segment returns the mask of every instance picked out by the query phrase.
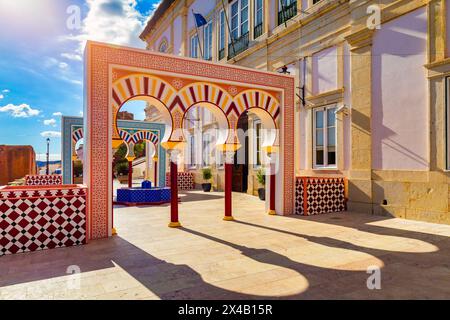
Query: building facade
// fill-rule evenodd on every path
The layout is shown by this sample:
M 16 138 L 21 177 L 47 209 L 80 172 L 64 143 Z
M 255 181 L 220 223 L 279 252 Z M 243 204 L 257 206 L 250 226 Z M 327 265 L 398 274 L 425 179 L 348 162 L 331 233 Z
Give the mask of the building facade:
M 348 181 L 348 206 L 349 210 L 450 224 L 449 203 L 450 133 L 449 127 L 450 53 L 450 0 L 222 0 L 163 0 L 141 35 L 141 39 L 147 43 L 147 49 L 177 55 L 271 71 L 288 72 L 295 76 L 298 90 L 295 112 L 295 171 L 297 176 L 322 177 L 346 177 Z M 244 191 L 254 193 L 257 188 L 254 178 L 255 171 L 265 160 L 258 157 L 258 119 L 250 117 L 243 126 L 256 129 L 248 138 L 247 168 L 242 168 L 242 174 L 248 177 Z M 208 23 L 197 29 L 193 12 L 201 14 Z M 221 181 L 220 162 L 215 171 L 215 182 L 220 190 Z M 203 142 L 193 140 L 189 142 L 184 159 L 189 158 L 189 148 Z M 192 114 L 193 119 L 209 118 L 206 114 Z M 206 129 L 205 121 L 200 121 L 199 130 Z M 186 171 L 200 168 L 185 165 Z M 207 126 L 214 128 L 214 118 Z
M 28 175 L 35 175 L 37 171 L 36 160 L 36 155 L 32 146 L 16 146 L 0 145 L 0 186 L 5 185 L 12 182 L 17 179 L 21 179 Z

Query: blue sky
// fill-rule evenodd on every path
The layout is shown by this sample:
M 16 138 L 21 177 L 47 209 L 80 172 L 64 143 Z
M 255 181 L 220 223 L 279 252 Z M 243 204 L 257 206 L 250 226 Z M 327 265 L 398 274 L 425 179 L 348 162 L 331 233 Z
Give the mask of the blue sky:
M 158 0 L 0 0 L 0 144 L 21 145 L 32 145 L 39 158 L 43 158 L 46 148 L 45 141 L 47 137 L 51 137 L 51 159 L 60 159 L 60 115 L 80 116 L 83 108 L 83 69 L 82 54 L 85 41 L 89 39 L 143 48 L 145 44 L 137 37 L 159 2 Z

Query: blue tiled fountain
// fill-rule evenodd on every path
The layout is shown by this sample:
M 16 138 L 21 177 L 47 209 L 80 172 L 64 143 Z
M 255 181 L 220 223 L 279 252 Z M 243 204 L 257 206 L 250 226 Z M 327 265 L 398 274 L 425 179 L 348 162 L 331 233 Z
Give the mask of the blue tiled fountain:
M 142 181 L 141 187 L 125 188 L 121 188 L 117 190 L 117 203 L 121 204 L 132 205 L 142 205 L 161 204 L 170 202 L 171 196 L 170 188 L 164 187 L 165 188 L 153 187 L 151 181 Z

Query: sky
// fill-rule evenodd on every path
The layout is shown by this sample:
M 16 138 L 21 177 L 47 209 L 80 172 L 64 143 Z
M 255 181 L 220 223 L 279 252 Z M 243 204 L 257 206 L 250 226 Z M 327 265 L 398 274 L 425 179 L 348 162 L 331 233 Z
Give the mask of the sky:
M 83 53 L 86 40 L 94 40 L 140 48 L 145 48 L 145 43 L 138 38 L 147 21 L 161 0 L 0 0 L 0 144 L 15 145 L 33 145 L 39 161 L 45 159 L 46 139 L 50 137 L 50 160 L 59 160 L 61 147 L 61 115 L 72 116 L 81 116 L 83 108 Z

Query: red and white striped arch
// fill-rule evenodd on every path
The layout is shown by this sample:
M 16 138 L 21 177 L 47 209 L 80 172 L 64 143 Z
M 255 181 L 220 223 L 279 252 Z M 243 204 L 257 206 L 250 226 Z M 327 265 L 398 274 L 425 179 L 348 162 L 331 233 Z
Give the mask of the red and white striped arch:
M 84 131 L 83 128 L 78 128 L 72 132 L 72 140 L 75 145 L 79 140 L 83 139 L 84 135 Z
M 139 131 L 132 136 L 132 141 L 135 145 L 136 144 L 141 141 L 148 141 L 154 144 L 156 148 L 159 142 L 159 139 L 157 135 L 150 131 Z
M 124 103 L 134 98 L 143 97 L 151 97 L 161 102 L 170 113 L 166 118 L 170 118 L 172 132 L 179 129 L 178 132 L 182 132 L 182 119 L 187 110 L 191 107 L 203 103 L 209 106 L 213 105 L 221 109 L 227 120 L 222 124 L 231 130 L 227 140 L 228 143 L 238 143 L 237 139 L 237 135 L 232 132 L 237 126 L 237 121 L 242 114 L 248 110 L 257 108 L 265 111 L 271 117 L 265 117 L 264 121 L 267 128 L 277 128 L 277 122 L 280 112 L 280 103 L 274 96 L 263 90 L 254 89 L 243 91 L 234 97 L 221 87 L 215 84 L 207 82 L 197 82 L 191 83 L 177 90 L 167 82 L 158 77 L 145 74 L 131 74 L 115 81 L 112 88 L 113 114 L 113 122 L 116 123 L 116 118 L 120 108 Z M 167 134 L 161 142 L 172 140 L 177 141 L 183 140 L 182 135 Z M 113 132 L 118 132 L 116 126 Z M 221 118 L 220 114 L 217 115 Z

